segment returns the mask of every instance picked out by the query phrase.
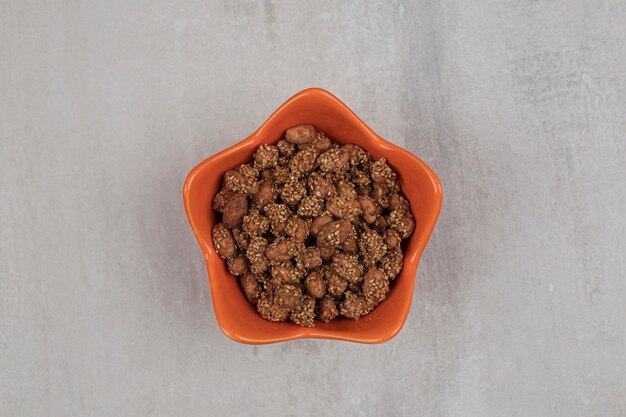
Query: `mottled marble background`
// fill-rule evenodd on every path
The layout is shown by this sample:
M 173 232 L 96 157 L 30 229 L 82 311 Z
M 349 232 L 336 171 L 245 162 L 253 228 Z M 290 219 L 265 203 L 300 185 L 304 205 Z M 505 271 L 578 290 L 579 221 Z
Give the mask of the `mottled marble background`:
M 620 0 L 346 1 L 125 1 L 0 0 L 0 416 L 11 416 L 507 416 L 626 417 L 626 2 Z M 420 265 L 411 313 L 401 334 L 387 344 L 372 346 L 311 340 L 255 347 L 236 344 L 221 334 L 215 320 L 202 257 L 184 216 L 180 189 L 188 170 L 201 160 L 249 135 L 285 98 L 310 85 L 328 89 L 354 109 L 376 132 L 422 157 L 440 176 L 445 194 L 441 218 Z

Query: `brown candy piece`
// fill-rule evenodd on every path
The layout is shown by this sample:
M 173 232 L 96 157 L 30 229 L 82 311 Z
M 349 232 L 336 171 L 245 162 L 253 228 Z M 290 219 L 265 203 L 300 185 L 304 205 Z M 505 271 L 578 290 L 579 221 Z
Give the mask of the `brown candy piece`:
M 366 265 L 372 265 L 379 261 L 387 252 L 387 246 L 384 242 L 383 238 L 375 231 L 370 229 L 364 229 L 358 239 L 359 249 L 361 254 Z
M 338 196 L 329 199 L 326 204 L 326 210 L 336 218 L 351 220 L 362 214 L 361 204 L 355 199 Z
M 223 206 L 222 215 L 222 222 L 226 228 L 233 228 L 241 225 L 244 217 L 248 210 L 248 201 L 245 195 L 241 193 L 233 193 Z
M 363 276 L 363 267 L 362 260 L 356 255 L 350 255 L 343 253 L 335 255 L 332 259 L 331 266 L 336 274 L 351 283 L 355 283 L 361 280 Z
M 231 231 L 234 240 L 235 240 L 236 244 L 240 250 L 245 251 L 247 248 L 249 241 L 248 236 L 245 232 L 238 228 L 233 228 Z
M 271 184 L 270 180 L 260 180 L 257 193 L 254 194 L 252 198 L 253 205 L 259 209 L 263 209 L 266 205 L 274 203 L 277 197 L 277 194 Z
M 252 304 L 256 304 L 258 300 L 261 293 L 261 286 L 252 273 L 247 273 L 240 277 L 240 283 L 244 293 L 246 297 Z
M 248 215 L 244 216 L 242 224 L 242 229 L 246 232 L 248 236 L 262 235 L 268 231 L 270 226 L 270 221 L 267 217 L 262 215 L 257 211 L 251 211 Z
M 240 256 L 235 257 L 228 259 L 227 264 L 228 269 L 230 273 L 236 276 L 240 276 L 244 274 L 247 270 L 247 262 L 245 257 L 240 255 Z
M 283 262 L 283 263 L 272 265 L 270 269 L 272 277 L 274 277 L 278 282 L 282 283 L 291 284 L 298 284 L 305 274 L 305 270 L 294 267 L 291 262 Z
M 308 293 L 311 297 L 315 298 L 319 298 L 323 297 L 326 292 L 326 284 L 322 275 L 320 272 L 311 272 L 305 279 L 305 286 Z
M 362 286 L 362 291 L 366 300 L 376 303 L 382 302 L 389 290 L 389 282 L 387 277 L 384 272 L 376 268 L 370 268 L 365 275 Z
M 391 169 L 387 163 L 386 158 L 381 158 L 371 164 L 370 169 L 370 173 L 373 183 L 386 183 L 391 180 L 391 181 L 395 181 L 396 176 L 395 172 Z
M 254 158 L 255 163 L 260 169 L 265 169 L 273 167 L 277 165 L 279 156 L 279 152 L 277 147 L 272 145 L 262 145 L 255 151 Z
M 219 213 L 222 213 L 223 208 L 226 203 L 230 197 L 233 193 L 233 192 L 223 188 L 215 195 L 213 199 L 212 204 L 213 209 Z
M 257 307 L 258 311 L 264 319 L 271 321 L 284 321 L 288 319 L 290 311 L 287 307 L 281 305 L 275 302 L 275 297 L 271 294 L 267 292 L 262 292 L 258 300 Z
M 264 210 L 266 215 L 270 220 L 270 229 L 272 233 L 277 237 L 282 235 L 284 231 L 285 225 L 288 219 L 292 216 L 292 212 L 286 205 L 282 204 L 269 204 Z
M 368 301 L 363 295 L 353 293 L 349 291 L 345 293 L 345 298 L 340 307 L 340 314 L 345 317 L 353 319 L 357 319 L 364 315 L 365 315 L 372 311 L 376 304 Z
M 330 215 L 322 215 L 320 216 L 315 218 L 312 222 L 310 228 L 310 236 L 315 237 L 316 237 L 324 225 L 333 221 L 333 217 Z
M 311 327 L 314 325 L 315 311 L 315 300 L 305 295 L 299 300 L 299 302 L 292 310 L 290 315 L 290 319 L 295 323 L 302 326 L 307 327 Z
M 255 236 L 250 239 L 246 253 L 246 256 L 248 260 L 248 267 L 252 273 L 256 275 L 261 274 L 267 270 L 269 262 L 265 254 L 268 244 L 265 238 L 259 236 Z
M 325 271 L 325 279 L 328 293 L 334 296 L 338 296 L 342 295 L 348 286 L 348 281 L 335 272 L 332 268 L 326 268 Z
M 331 149 L 321 154 L 318 158 L 317 162 L 320 170 L 327 172 L 338 172 L 346 168 L 349 162 L 349 154 L 342 148 L 335 149 L 331 148 Z
M 268 259 L 272 261 L 281 262 L 285 262 L 289 260 L 295 256 L 298 250 L 297 245 L 293 240 L 287 239 L 281 241 L 270 244 L 266 249 L 265 254 Z
M 339 315 L 339 312 L 335 303 L 331 296 L 326 295 L 318 302 L 318 309 L 317 316 L 319 320 L 326 323 L 331 321 Z
M 212 234 L 213 241 L 216 252 L 224 259 L 229 259 L 235 256 L 236 252 L 236 245 L 231 233 L 224 225 L 223 223 L 218 223 L 213 227 Z
M 310 218 L 314 218 L 320 216 L 324 209 L 324 200 L 320 198 L 316 197 L 304 197 L 300 202 L 297 210 L 297 214 L 302 217 Z
M 413 217 L 408 211 L 403 211 L 393 210 L 388 217 L 388 222 L 391 227 L 398 232 L 403 239 L 408 237 L 413 231 L 415 227 L 415 223 Z
M 300 288 L 296 286 L 289 284 L 285 284 L 276 289 L 275 296 L 276 303 L 289 309 L 290 310 L 292 309 L 299 303 L 302 296 L 302 292 Z
M 316 138 L 316 133 L 314 127 L 310 125 L 300 125 L 287 129 L 285 133 L 285 141 L 296 144 L 304 144 L 312 142 Z
M 297 216 L 292 216 L 287 222 L 285 226 L 285 231 L 288 236 L 294 240 L 298 242 L 304 242 L 309 235 L 309 228 L 306 222 L 301 218 Z
M 307 184 L 308 190 L 310 195 L 318 198 L 325 199 L 332 197 L 336 195 L 336 189 L 332 182 L 317 173 L 313 173 L 307 177 Z
M 280 188 L 279 194 L 283 202 L 289 206 L 293 207 L 298 205 L 303 198 L 307 195 L 306 187 L 303 181 L 297 180 L 290 180 Z
M 292 173 L 298 178 L 303 176 L 310 172 L 315 166 L 316 160 L 319 153 L 313 148 L 307 148 L 295 153 L 294 157 L 289 161 L 288 165 Z
M 297 254 L 296 261 L 299 268 L 307 270 L 311 270 L 319 268 L 322 264 L 323 260 L 322 261 L 320 250 L 315 247 L 309 247 Z
M 362 196 L 358 197 L 358 201 L 361 207 L 361 211 L 363 219 L 369 224 L 374 223 L 382 211 L 380 207 L 375 203 L 373 199 L 368 196 Z
M 393 229 L 389 229 L 384 232 L 383 236 L 383 240 L 384 242 L 387 246 L 389 250 L 398 249 L 400 248 L 401 243 L 402 239 L 399 233 Z

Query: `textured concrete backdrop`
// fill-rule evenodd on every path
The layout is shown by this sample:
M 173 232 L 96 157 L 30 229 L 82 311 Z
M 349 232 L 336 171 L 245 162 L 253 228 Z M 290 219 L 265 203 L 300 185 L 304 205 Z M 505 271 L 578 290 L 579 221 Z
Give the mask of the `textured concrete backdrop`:
M 0 0 L 0 416 L 279 416 L 626 416 L 626 2 L 620 0 L 346 1 L 125 1 Z M 201 160 L 248 135 L 287 97 L 308 86 L 327 88 L 354 109 L 375 131 L 422 157 L 441 176 L 445 195 L 440 221 L 420 265 L 411 315 L 398 338 L 375 347 L 312 339 L 256 348 L 233 343 L 221 334 L 215 321 L 203 260 L 184 215 L 180 191 L 187 171 Z

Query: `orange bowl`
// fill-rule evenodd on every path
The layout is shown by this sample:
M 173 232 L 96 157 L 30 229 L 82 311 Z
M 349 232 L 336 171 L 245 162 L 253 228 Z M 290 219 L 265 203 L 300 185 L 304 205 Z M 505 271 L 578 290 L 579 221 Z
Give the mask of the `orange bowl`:
M 403 326 L 410 308 L 418 262 L 436 223 L 442 203 L 442 187 L 435 173 L 417 157 L 381 138 L 337 98 L 325 90 L 314 88 L 299 92 L 284 103 L 248 138 L 202 162 L 191 171 L 185 181 L 183 193 L 184 206 L 191 226 L 205 257 L 215 314 L 220 327 L 227 336 L 238 342 L 254 344 L 272 343 L 301 338 L 335 339 L 363 343 L 382 343 L 394 337 Z M 287 128 L 300 124 L 311 124 L 340 144 L 357 144 L 377 158 L 385 157 L 398 174 L 398 178 L 416 221 L 415 231 L 404 244 L 404 264 L 401 272 L 392 283 L 388 296 L 372 313 L 357 320 L 337 319 L 328 323 L 316 322 L 314 327 L 308 328 L 299 326 L 291 322 L 272 322 L 262 319 L 254 306 L 247 301 L 236 278 L 227 271 L 225 263 L 215 251 L 212 240 L 212 227 L 218 220 L 212 209 L 212 199 L 219 190 L 224 172 L 251 160 L 254 151 L 259 145 L 276 143 Z

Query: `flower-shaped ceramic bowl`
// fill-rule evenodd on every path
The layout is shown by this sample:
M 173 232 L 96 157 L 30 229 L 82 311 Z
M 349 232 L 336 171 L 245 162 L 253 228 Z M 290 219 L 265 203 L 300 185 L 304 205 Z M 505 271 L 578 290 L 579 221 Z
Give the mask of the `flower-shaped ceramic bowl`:
M 337 98 L 325 90 L 314 88 L 296 94 L 279 107 L 259 129 L 246 139 L 202 162 L 189 173 L 184 185 L 183 196 L 186 213 L 206 261 L 215 314 L 220 327 L 227 336 L 238 342 L 257 344 L 271 343 L 301 338 L 335 339 L 365 343 L 382 343 L 394 337 L 404 324 L 410 308 L 418 262 L 435 225 L 442 204 L 442 188 L 437 176 L 427 165 L 415 156 L 381 138 Z M 224 172 L 251 160 L 254 151 L 259 145 L 276 143 L 287 128 L 299 124 L 311 124 L 337 142 L 343 144 L 357 144 L 371 153 L 376 159 L 385 157 L 397 173 L 398 178 L 416 221 L 415 231 L 404 244 L 404 264 L 401 272 L 392 283 L 388 296 L 372 313 L 357 320 L 339 318 L 327 323 L 316 322 L 314 327 L 306 328 L 290 322 L 271 322 L 263 319 L 245 297 L 236 278 L 227 271 L 225 263 L 214 250 L 211 229 L 219 220 L 211 208 L 213 196 L 219 191 Z

